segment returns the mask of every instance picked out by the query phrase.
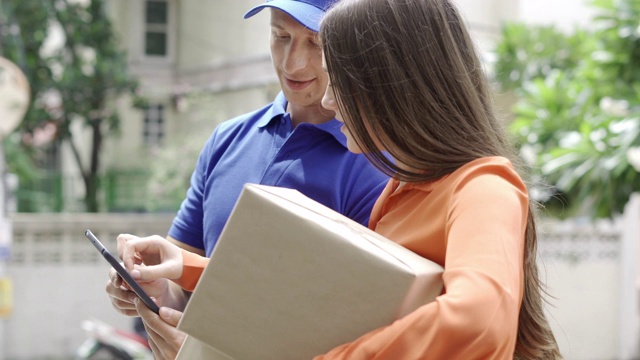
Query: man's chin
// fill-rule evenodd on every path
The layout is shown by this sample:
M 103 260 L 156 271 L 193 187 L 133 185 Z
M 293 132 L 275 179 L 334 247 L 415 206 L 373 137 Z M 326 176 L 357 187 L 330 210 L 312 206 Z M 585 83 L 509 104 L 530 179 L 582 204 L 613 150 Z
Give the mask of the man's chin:
M 322 97 L 320 96 L 314 96 L 312 92 L 307 90 L 308 91 L 292 91 L 294 90 L 284 88 L 283 92 L 286 98 L 290 105 L 298 106 L 303 107 L 307 107 L 315 105 L 320 104 Z

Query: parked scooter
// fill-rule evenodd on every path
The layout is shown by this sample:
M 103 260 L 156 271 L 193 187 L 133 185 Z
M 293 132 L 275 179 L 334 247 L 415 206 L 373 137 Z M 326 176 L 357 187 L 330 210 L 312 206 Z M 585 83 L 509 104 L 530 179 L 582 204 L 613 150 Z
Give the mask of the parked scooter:
M 120 330 L 108 324 L 96 319 L 86 320 L 82 323 L 82 328 L 87 332 L 89 336 L 76 351 L 76 359 L 108 360 L 152 360 L 153 356 L 152 352 L 146 339 L 137 333 Z

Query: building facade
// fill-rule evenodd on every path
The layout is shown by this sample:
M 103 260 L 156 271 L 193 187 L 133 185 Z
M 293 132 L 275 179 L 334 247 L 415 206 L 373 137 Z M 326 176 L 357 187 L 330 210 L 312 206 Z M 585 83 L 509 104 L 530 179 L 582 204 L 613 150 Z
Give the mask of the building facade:
M 165 210 L 175 210 L 181 194 L 179 187 L 185 187 L 199 150 L 213 130 L 220 122 L 260 107 L 272 100 L 280 89 L 272 66 L 269 51 L 269 12 L 265 11 L 247 20 L 243 19 L 244 13 L 253 6 L 260 4 L 260 0 L 114 0 L 107 2 L 108 10 L 123 48 L 127 51 L 129 72 L 140 81 L 141 93 L 149 102 L 145 109 L 132 108 L 130 99 L 119 99 L 119 109 L 122 116 L 120 136 L 111 136 L 105 144 L 101 171 L 107 178 L 102 189 L 107 211 L 145 211 L 154 210 L 148 199 L 171 198 L 159 207 Z M 489 60 L 491 48 L 499 36 L 499 23 L 518 16 L 519 1 L 491 0 L 480 2 L 470 0 L 456 0 L 468 20 L 475 39 Z M 60 153 L 61 157 L 60 166 L 66 180 L 64 184 L 65 211 L 82 211 L 79 200 L 83 193 L 79 172 L 70 150 L 63 143 Z M 173 172 L 163 172 L 159 167 L 176 165 Z M 167 183 L 173 181 L 173 187 L 169 189 Z M 175 182 L 177 176 L 183 181 Z M 75 131 L 83 132 L 79 126 Z

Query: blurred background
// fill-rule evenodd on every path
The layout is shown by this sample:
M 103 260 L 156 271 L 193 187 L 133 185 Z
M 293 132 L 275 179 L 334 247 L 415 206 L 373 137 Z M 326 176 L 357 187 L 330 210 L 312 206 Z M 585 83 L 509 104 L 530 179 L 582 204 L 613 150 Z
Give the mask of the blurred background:
M 202 145 L 219 122 L 270 103 L 280 89 L 268 53 L 268 12 L 243 21 L 242 15 L 260 0 L 0 0 L 0 334 L 0 359 L 72 359 L 88 335 L 81 325 L 84 320 L 97 319 L 125 331 L 133 331 L 132 319 L 115 314 L 104 291 L 109 268 L 82 235 L 88 227 L 112 250 L 118 233 L 165 235 L 187 188 L 190 175 Z M 466 18 L 494 87 L 496 104 L 531 170 L 531 196 L 541 203 L 539 260 L 549 295 L 547 312 L 565 359 L 640 359 L 640 196 L 640 0 L 455 0 Z

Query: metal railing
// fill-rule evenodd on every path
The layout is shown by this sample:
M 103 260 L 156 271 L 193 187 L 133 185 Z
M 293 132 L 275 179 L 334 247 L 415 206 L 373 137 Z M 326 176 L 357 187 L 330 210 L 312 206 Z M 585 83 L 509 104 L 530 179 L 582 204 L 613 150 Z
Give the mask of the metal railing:
M 184 194 L 169 194 L 160 198 L 155 194 L 150 194 L 148 188 L 149 173 L 141 170 L 111 170 L 99 179 L 99 199 L 102 204 L 101 208 L 108 212 L 140 212 L 177 211 Z M 63 176 L 55 172 L 50 172 L 33 179 L 19 183 L 13 191 L 10 202 L 15 203 L 15 212 L 24 213 L 55 213 L 67 211 L 79 212 L 84 208 L 82 197 L 83 191 L 76 190 L 85 188 L 80 178 L 69 176 Z M 189 183 L 185 183 L 185 193 Z M 153 195 L 153 201 L 149 200 Z

